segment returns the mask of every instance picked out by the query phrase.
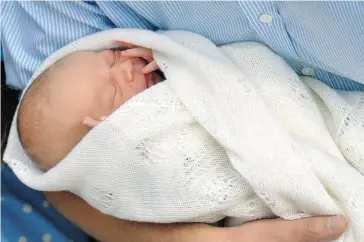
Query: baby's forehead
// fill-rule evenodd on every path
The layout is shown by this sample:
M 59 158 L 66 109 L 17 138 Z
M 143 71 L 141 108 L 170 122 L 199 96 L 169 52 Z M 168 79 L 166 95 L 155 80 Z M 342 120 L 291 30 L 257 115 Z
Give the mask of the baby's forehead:
M 81 58 L 91 54 L 97 54 L 103 51 L 111 50 L 112 51 L 123 51 L 127 49 L 126 47 L 115 47 L 111 48 L 102 49 L 94 50 L 82 50 L 76 51 L 72 53 L 69 54 L 63 58 L 63 60 L 67 60 L 69 58 Z
M 81 51 L 76 51 L 70 54 L 63 58 L 64 59 L 73 58 L 82 57 L 86 55 L 95 54 L 99 53 L 101 51 L 99 50 L 79 50 Z
M 81 51 L 76 51 L 64 57 L 53 64 L 50 69 L 57 70 L 62 70 L 73 69 L 82 64 L 92 63 L 92 60 L 94 60 L 97 58 L 99 58 L 98 53 L 101 51 L 95 50 L 83 50 Z
M 123 51 L 127 49 L 126 47 L 115 47 L 111 48 L 102 49 L 94 50 L 79 50 L 72 53 L 68 55 L 68 56 L 84 54 L 91 53 L 99 53 L 103 51 L 111 50 L 112 51 Z

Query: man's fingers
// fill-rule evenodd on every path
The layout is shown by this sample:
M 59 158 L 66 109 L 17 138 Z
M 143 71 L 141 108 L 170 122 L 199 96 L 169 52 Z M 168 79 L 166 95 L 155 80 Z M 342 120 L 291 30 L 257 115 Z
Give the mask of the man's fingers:
M 309 242 L 317 242 L 332 241 L 340 237 L 345 232 L 348 223 L 345 217 L 341 216 L 335 216 L 331 217 L 313 217 L 290 221 L 281 219 L 269 219 L 250 222 L 240 226 L 222 229 L 223 233 L 226 238 L 224 241 L 243 242 Z
M 340 237 L 345 231 L 348 225 L 347 219 L 343 216 L 334 216 L 330 217 L 319 217 L 305 218 L 300 220 L 290 221 L 286 221 L 289 223 L 291 234 L 295 236 L 297 242 L 312 242 L 331 241 L 336 239 Z
M 147 74 L 159 69 L 159 67 L 155 61 L 153 61 L 151 62 L 142 69 L 142 73 L 145 74 Z
M 125 57 L 139 57 L 144 59 L 148 61 L 152 61 L 153 59 L 152 51 L 149 49 L 144 48 L 140 47 L 141 48 L 134 48 L 126 50 L 121 52 L 121 55 Z

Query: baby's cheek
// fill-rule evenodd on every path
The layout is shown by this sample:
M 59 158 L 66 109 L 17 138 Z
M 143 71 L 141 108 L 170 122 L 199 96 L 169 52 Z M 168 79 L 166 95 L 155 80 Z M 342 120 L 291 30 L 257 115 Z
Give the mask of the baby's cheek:
M 95 109 L 94 111 L 98 113 L 93 115 L 95 116 L 94 117 L 108 116 L 109 115 L 115 110 L 116 103 L 119 102 L 121 98 L 116 95 L 115 94 L 115 86 L 110 84 L 110 88 L 105 89 L 102 91 L 102 95 L 96 100 L 96 104 L 94 105 Z
M 128 101 L 128 100 L 137 95 L 146 89 L 141 86 L 133 86 L 135 87 L 131 87 L 128 92 L 124 92 L 123 96 L 124 102 Z
M 139 73 L 135 73 L 133 80 L 134 81 L 128 82 L 123 82 L 122 86 L 121 87 L 122 91 L 121 98 L 122 99 L 120 103 L 119 101 L 119 106 L 120 106 L 133 97 L 137 95 L 147 89 L 147 81 L 143 74 Z
M 138 93 L 143 91 L 148 88 L 147 81 L 147 80 L 144 74 L 141 73 L 137 73 L 134 77 L 134 82 L 133 82 L 135 89 L 136 87 L 135 92 L 136 92 L 135 95 L 138 94 Z

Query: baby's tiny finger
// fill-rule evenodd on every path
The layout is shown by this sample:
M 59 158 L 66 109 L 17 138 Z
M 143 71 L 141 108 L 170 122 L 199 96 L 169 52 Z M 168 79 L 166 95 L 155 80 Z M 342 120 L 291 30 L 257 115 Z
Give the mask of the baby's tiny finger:
M 85 117 L 82 123 L 83 124 L 84 124 L 90 127 L 91 128 L 95 127 L 98 123 L 99 125 L 99 121 L 96 120 L 90 117 Z
M 129 48 L 137 48 L 138 46 L 125 42 L 121 41 L 116 41 L 116 44 L 119 46 Z
M 151 62 L 142 69 L 142 73 L 147 74 L 159 69 L 159 67 L 156 62 L 157 61 L 153 61 Z
M 125 57 L 139 57 L 144 59 L 148 61 L 152 61 L 153 59 L 152 53 L 149 49 L 143 48 L 132 48 L 134 49 L 129 49 L 121 52 L 121 55 Z

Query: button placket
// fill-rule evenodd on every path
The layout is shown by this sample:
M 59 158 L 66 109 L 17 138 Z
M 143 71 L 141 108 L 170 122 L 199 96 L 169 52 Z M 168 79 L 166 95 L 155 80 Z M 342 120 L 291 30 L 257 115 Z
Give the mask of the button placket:
M 313 68 L 309 67 L 304 67 L 301 69 L 301 73 L 306 76 L 314 76 L 315 74 L 315 72 Z
M 298 58 L 298 55 L 288 32 L 287 31 L 284 21 L 279 13 L 278 5 L 273 2 L 263 2 L 247 1 L 243 1 L 238 3 L 240 4 L 242 10 L 247 17 L 253 29 L 254 29 L 261 40 L 264 43 L 270 48 L 277 53 L 282 57 L 292 59 Z
M 270 14 L 266 13 L 267 14 L 263 14 L 259 16 L 259 21 L 263 23 L 268 23 L 272 22 L 273 18 L 274 17 Z

